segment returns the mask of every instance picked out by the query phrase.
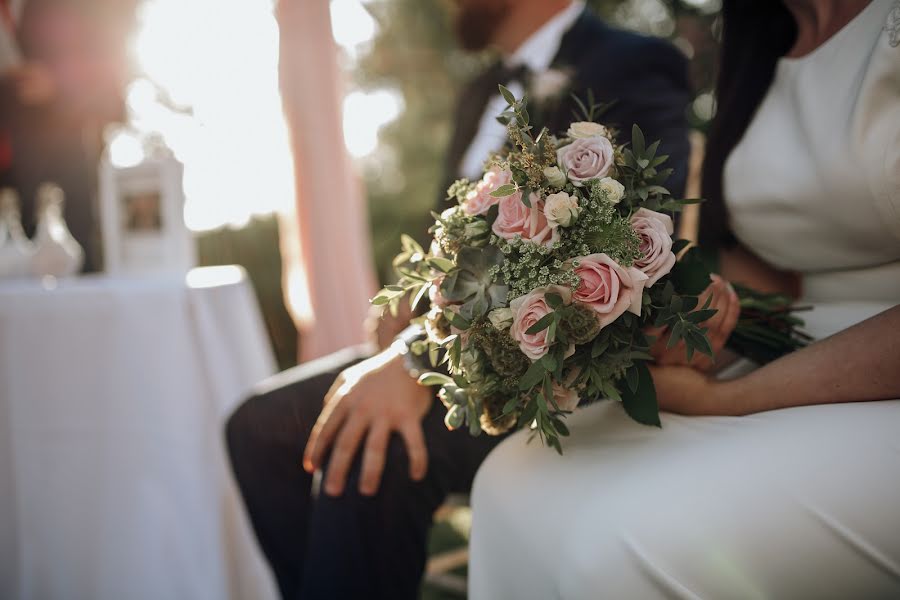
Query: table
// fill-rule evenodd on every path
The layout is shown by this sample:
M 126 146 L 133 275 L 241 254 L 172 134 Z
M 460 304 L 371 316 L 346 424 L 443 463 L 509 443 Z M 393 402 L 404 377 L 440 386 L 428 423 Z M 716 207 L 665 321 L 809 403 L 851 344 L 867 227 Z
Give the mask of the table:
M 223 439 L 224 421 L 253 384 L 274 372 L 274 362 L 256 302 L 243 271 L 236 267 L 197 268 L 184 277 L 116 278 L 97 276 L 61 281 L 0 282 L 0 598 L 15 600 L 72 600 L 265 599 L 277 597 L 272 578 L 261 557 L 228 466 Z

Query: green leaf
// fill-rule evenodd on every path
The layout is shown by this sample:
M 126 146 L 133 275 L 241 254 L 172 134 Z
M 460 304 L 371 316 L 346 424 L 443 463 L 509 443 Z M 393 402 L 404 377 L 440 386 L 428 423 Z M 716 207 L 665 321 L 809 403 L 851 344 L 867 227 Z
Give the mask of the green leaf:
M 418 380 L 419 385 L 426 386 L 432 386 L 453 384 L 454 380 L 445 374 L 434 372 L 427 372 L 419 377 Z
M 609 381 L 605 381 L 603 384 L 603 393 L 606 398 L 610 400 L 618 401 L 622 401 L 622 397 L 619 390 L 617 388 L 613 383 Z
M 447 258 L 441 257 L 434 257 L 427 259 L 426 264 L 444 273 L 448 273 L 456 267 L 455 263 Z
M 690 240 L 683 239 L 679 239 L 673 242 L 672 248 L 672 252 L 677 256 L 683 249 L 687 247 L 691 244 Z
M 686 251 L 672 269 L 671 276 L 674 283 L 681 293 L 686 294 L 698 295 L 711 284 L 709 276 L 712 271 L 713 257 L 703 253 L 699 246 L 693 246 Z
M 682 303 L 680 308 L 677 312 L 687 313 L 694 310 L 697 305 L 699 300 L 697 296 L 681 296 Z
M 638 380 L 637 389 L 633 392 L 629 389 L 621 390 L 623 406 L 627 414 L 638 423 L 660 427 L 659 410 L 654 384 L 649 369 L 645 363 L 636 363 L 633 368 L 637 370 Z
M 635 393 L 637 391 L 639 380 L 639 373 L 635 365 L 633 365 L 625 371 L 625 375 L 626 383 L 631 393 Z
M 517 407 L 519 402 L 519 398 L 515 396 L 507 401 L 504 406 L 502 411 L 502 415 L 504 416 L 508 415 L 514 411 Z
M 585 120 L 590 120 L 590 112 L 587 107 L 584 103 L 576 94 L 572 93 L 570 96 L 576 104 L 581 112 L 580 115 L 576 113 L 575 116 L 576 119 Z M 572 112 L 575 113 L 575 111 Z
M 439 347 L 435 345 L 429 348 L 428 355 L 430 365 L 434 368 L 436 368 L 438 364 L 439 356 Z
M 591 358 L 595 359 L 602 355 L 609 347 L 610 341 L 608 337 L 602 338 L 598 336 L 594 341 L 593 346 L 592 344 Z
M 532 208 L 530 197 L 530 191 L 528 188 L 524 188 L 522 195 L 521 200 L 524 205 L 529 208 Z
M 643 156 L 645 152 L 645 142 L 644 135 L 638 125 L 634 124 L 632 128 L 632 150 L 636 156 Z
M 498 87 L 501 95 L 506 102 L 510 105 L 516 105 L 516 99 L 512 92 L 503 85 L 499 85 Z
M 542 380 L 546 370 L 540 361 L 531 364 L 531 365 L 519 381 L 519 388 L 521 391 L 525 391 L 529 390 Z
M 684 328 L 684 321 L 678 320 L 672 328 L 670 333 L 670 337 L 667 345 L 667 349 L 670 349 L 674 347 L 682 337 L 683 332 Z
M 406 252 L 424 254 L 424 251 L 420 244 L 413 238 L 407 234 L 401 234 L 401 245 Z
M 546 302 L 551 308 L 556 309 L 560 308 L 563 304 L 562 296 L 556 293 L 550 292 L 551 293 L 546 293 L 544 297 Z
M 713 316 L 719 311 L 716 309 L 704 309 L 694 311 L 686 315 L 686 319 L 693 323 L 698 324 L 704 322 Z
M 473 404 L 470 403 L 467 408 L 467 417 L 470 435 L 477 438 L 482 433 L 479 416 Z
M 537 403 L 532 398 L 526 405 L 518 421 L 518 426 L 520 427 L 529 425 L 534 419 L 538 411 Z
M 443 312 L 444 315 L 451 324 L 461 330 L 467 330 L 471 325 L 471 323 L 458 314 L 446 307 Z
M 516 192 L 517 188 L 514 184 L 504 184 L 499 187 L 490 193 L 490 196 L 497 198 L 500 198 L 509 196 Z
M 660 299 L 663 305 L 668 305 L 675 291 L 675 288 L 672 281 L 667 281 L 663 289 Z
M 410 306 L 411 310 L 415 311 L 419 303 L 422 299 L 428 292 L 430 286 L 427 284 L 423 284 L 418 291 L 415 296 L 411 296 Z
M 525 333 L 531 335 L 535 334 L 549 327 L 555 318 L 555 313 L 548 313 L 529 328 L 527 329 Z
M 552 372 L 556 370 L 557 364 L 556 358 L 554 357 L 552 353 L 546 353 L 540 360 L 544 367 L 547 372 Z
M 700 352 L 710 357 L 713 357 L 713 350 L 706 334 L 699 331 L 691 332 L 691 338 L 696 349 Z

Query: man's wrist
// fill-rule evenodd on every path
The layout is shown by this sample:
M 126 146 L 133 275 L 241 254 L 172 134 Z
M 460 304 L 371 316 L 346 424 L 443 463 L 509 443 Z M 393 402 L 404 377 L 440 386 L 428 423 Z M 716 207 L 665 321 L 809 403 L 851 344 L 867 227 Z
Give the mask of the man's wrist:
M 404 330 L 396 337 L 391 345 L 391 350 L 399 355 L 402 361 L 403 367 L 409 376 L 414 379 L 418 379 L 421 375 L 428 371 L 427 365 L 421 357 L 415 354 L 412 350 L 412 344 L 423 339 L 425 335 L 424 330 L 421 326 L 412 325 Z

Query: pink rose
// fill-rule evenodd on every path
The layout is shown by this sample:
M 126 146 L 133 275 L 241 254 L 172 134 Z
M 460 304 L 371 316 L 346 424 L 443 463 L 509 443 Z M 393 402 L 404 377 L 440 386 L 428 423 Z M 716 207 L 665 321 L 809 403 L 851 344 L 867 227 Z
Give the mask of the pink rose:
M 557 150 L 558 163 L 566 173 L 570 181 L 576 186 L 581 187 L 584 181 L 602 178 L 608 174 L 613 164 L 614 158 L 614 152 L 612 144 L 606 137 L 596 136 L 577 139 L 571 143 Z
M 501 186 L 510 182 L 512 178 L 511 172 L 494 167 L 485 173 L 481 181 L 477 183 L 475 188 L 468 193 L 462 205 L 463 211 L 468 215 L 481 215 L 487 213 L 491 206 L 498 203 L 500 199 L 492 196 L 491 193 Z
M 510 334 L 519 344 L 521 351 L 533 361 L 538 360 L 546 354 L 550 345 L 547 340 L 548 328 L 533 334 L 525 333 L 542 318 L 553 311 L 545 301 L 545 294 L 549 292 L 559 294 L 567 305 L 571 300 L 571 293 L 569 289 L 561 286 L 549 286 L 542 288 L 538 288 L 527 294 L 512 300 L 509 305 L 513 312 L 513 323 L 510 329 Z
M 543 210 L 544 200 L 534 193 L 530 194 L 531 209 L 524 205 L 521 199 L 521 192 L 516 192 L 500 199 L 498 216 L 492 227 L 493 232 L 500 237 L 506 239 L 513 239 L 517 234 L 524 240 L 550 247 L 558 240 L 559 232 L 549 224 Z
M 634 229 L 641 238 L 640 247 L 642 257 L 635 262 L 633 266 L 649 276 L 644 285 L 649 287 L 656 283 L 659 279 L 670 272 L 676 261 L 676 257 L 671 250 L 673 242 L 672 235 L 674 230 L 672 219 L 667 215 L 640 207 L 632 216 L 631 223 Z
M 600 253 L 576 258 L 577 264 L 574 271 L 581 281 L 573 295 L 574 299 L 587 305 L 597 312 L 601 328 L 613 322 L 627 310 L 640 316 L 644 283 L 647 277 L 644 273 L 632 267 L 627 269 L 622 267 L 604 253 Z

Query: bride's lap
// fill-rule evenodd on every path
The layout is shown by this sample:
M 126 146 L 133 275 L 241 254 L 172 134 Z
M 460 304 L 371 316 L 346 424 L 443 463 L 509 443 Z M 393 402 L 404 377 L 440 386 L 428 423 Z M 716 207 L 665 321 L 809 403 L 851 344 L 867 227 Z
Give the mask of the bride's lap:
M 571 437 L 564 440 L 565 455 L 561 457 L 520 431 L 493 450 L 476 477 L 472 501 L 474 512 L 470 575 L 471 598 L 713 597 L 867 597 L 898 596 L 900 588 L 900 400 L 787 409 L 738 418 L 663 416 L 663 429 L 643 427 L 629 420 L 619 405 L 608 402 L 586 407 L 570 417 Z

